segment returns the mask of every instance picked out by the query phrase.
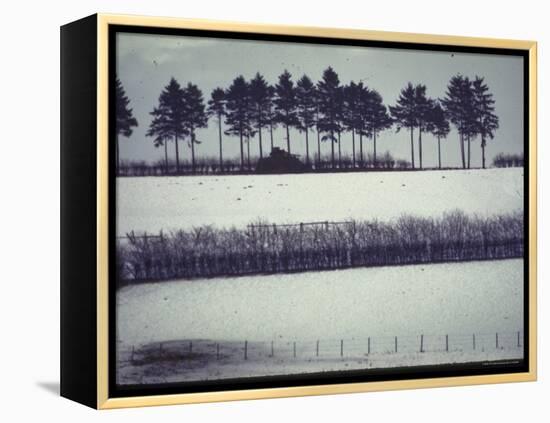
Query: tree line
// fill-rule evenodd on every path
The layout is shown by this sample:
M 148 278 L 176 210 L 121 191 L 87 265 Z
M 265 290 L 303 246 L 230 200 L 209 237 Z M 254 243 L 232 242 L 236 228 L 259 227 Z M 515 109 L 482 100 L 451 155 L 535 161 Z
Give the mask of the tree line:
M 169 166 L 168 142 L 174 142 L 176 173 L 180 173 L 180 141 L 186 142 L 190 149 L 192 173 L 196 172 L 195 146 L 203 142 L 197 138 L 197 130 L 207 127 L 210 119 L 215 120 L 218 130 L 219 170 L 224 168 L 224 136 L 234 136 L 239 138 L 241 172 L 250 165 L 250 143 L 257 139 L 260 159 L 264 157 L 264 138 L 268 134 L 271 151 L 274 147 L 273 130 L 279 126 L 284 129 L 287 153 L 292 154 L 293 144 L 290 130 L 294 128 L 303 134 L 305 142 L 305 161 L 307 165 L 321 162 L 321 142 L 327 142 L 331 144 L 330 162 L 333 169 L 342 168 L 342 142 L 345 134 L 351 135 L 352 167 L 361 167 L 365 160 L 364 139 L 371 139 L 373 164 L 377 167 L 377 138 L 381 132 L 394 128 L 397 132 L 404 130 L 409 132 L 411 151 L 410 162 L 412 168 L 423 169 L 423 135 L 430 134 L 437 138 L 438 168 L 442 167 L 441 140 L 448 137 L 451 123 L 457 129 L 462 167 L 466 169 L 471 167 L 471 143 L 479 138 L 482 154 L 482 167 L 486 168 L 485 149 L 488 140 L 493 138 L 500 122 L 495 112 L 495 101 L 483 77 L 470 78 L 459 74 L 450 78 L 444 98 L 428 97 L 426 85 L 409 83 L 401 90 L 395 104 L 386 106 L 380 93 L 362 82 L 351 81 L 348 85 L 341 84 L 339 77 L 331 66 L 323 71 L 321 80 L 315 83 L 305 74 L 296 83 L 286 69 L 271 86 L 259 72 L 249 82 L 241 75 L 237 76 L 227 89 L 216 87 L 206 102 L 198 85 L 190 83 L 182 87 L 173 76 L 160 94 L 157 106 L 153 108 L 147 133 L 156 147 L 164 149 L 164 161 L 167 170 Z M 116 82 L 116 142 L 117 164 L 120 165 L 119 152 L 119 135 L 129 137 L 137 123 L 122 85 L 117 77 Z M 311 134 L 316 134 L 316 153 L 311 145 Z M 415 130 L 418 134 L 415 148 Z

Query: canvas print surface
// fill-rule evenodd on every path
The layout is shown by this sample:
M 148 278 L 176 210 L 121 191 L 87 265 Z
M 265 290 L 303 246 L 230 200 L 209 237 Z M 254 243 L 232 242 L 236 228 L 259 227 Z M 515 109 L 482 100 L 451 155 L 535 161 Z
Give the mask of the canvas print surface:
M 523 58 L 514 55 L 249 40 L 120 32 L 116 36 L 115 132 L 116 154 L 116 384 L 121 387 L 354 371 L 377 372 L 434 366 L 449 368 L 519 365 L 524 359 L 524 72 Z

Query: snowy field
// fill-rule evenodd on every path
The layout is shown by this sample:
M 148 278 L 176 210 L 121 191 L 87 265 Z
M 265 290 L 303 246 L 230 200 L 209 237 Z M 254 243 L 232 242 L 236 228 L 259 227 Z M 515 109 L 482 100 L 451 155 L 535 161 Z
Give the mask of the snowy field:
M 494 340 L 487 339 L 483 345 L 476 346 L 476 351 L 471 348 L 451 346 L 449 352 L 442 351 L 414 352 L 377 352 L 367 353 L 366 347 L 359 351 L 356 347 L 351 354 L 346 351 L 342 358 L 337 352 L 327 353 L 321 350 L 319 358 L 315 354 L 315 350 L 299 350 L 295 358 L 290 351 L 275 350 L 274 356 L 270 356 L 269 347 L 250 351 L 247 361 L 243 359 L 243 347 L 237 345 L 231 346 L 223 345 L 218 359 L 215 352 L 216 344 L 212 342 L 204 342 L 190 354 L 184 344 L 163 344 L 162 350 L 148 355 L 148 359 L 155 357 L 155 362 L 147 362 L 139 353 L 135 353 L 132 365 L 131 352 L 124 351 L 117 370 L 117 383 L 122 385 L 176 383 L 181 382 L 284 375 L 291 375 L 349 370 L 375 370 L 417 366 L 451 365 L 469 363 L 480 363 L 497 360 L 502 364 L 519 364 L 523 357 L 523 346 L 516 347 L 514 334 L 503 346 L 495 349 Z
M 261 218 L 276 223 L 355 219 L 364 220 L 373 219 L 388 220 L 406 213 L 418 216 L 439 216 L 448 210 L 459 209 L 467 213 L 475 213 L 483 216 L 513 212 L 523 207 L 523 168 L 505 168 L 505 169 L 399 172 L 377 172 L 285 175 L 201 176 L 117 178 L 117 235 L 123 236 L 130 231 L 156 233 L 162 230 L 184 229 L 207 224 L 219 226 L 244 226 Z
M 118 290 L 117 297 L 118 383 L 146 383 L 299 373 L 350 369 L 403 366 L 523 358 L 523 345 L 517 348 L 516 335 L 523 327 L 523 259 L 497 261 L 368 268 L 280 275 L 169 282 L 128 286 Z M 145 357 L 139 352 L 160 348 L 161 359 L 152 367 L 138 361 Z M 420 333 L 425 335 L 425 352 L 420 354 Z M 321 355 L 315 355 L 315 340 L 321 340 Z M 244 340 L 249 343 L 248 359 L 243 359 Z M 366 356 L 368 337 L 372 337 L 371 354 Z M 500 347 L 496 346 L 495 335 L 501 332 Z M 395 354 L 394 336 L 401 340 Z M 449 335 L 449 352 L 446 352 L 445 335 Z M 472 334 L 477 335 L 477 347 L 473 347 Z M 133 365 L 130 360 L 132 348 L 136 351 Z M 222 346 L 218 358 L 215 351 L 218 343 Z M 271 357 L 271 340 L 277 353 Z M 190 341 L 195 345 L 185 356 Z M 341 341 L 346 354 L 340 356 Z M 294 341 L 298 352 L 294 358 Z

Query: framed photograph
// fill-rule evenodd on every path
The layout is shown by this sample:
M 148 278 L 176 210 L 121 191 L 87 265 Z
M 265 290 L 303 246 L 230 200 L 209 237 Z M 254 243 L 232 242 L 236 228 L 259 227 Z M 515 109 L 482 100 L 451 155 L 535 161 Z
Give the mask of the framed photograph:
M 94 408 L 109 408 L 536 380 L 536 42 L 336 29 L 257 25 L 164 18 L 94 15 L 61 28 L 61 301 L 61 394 Z

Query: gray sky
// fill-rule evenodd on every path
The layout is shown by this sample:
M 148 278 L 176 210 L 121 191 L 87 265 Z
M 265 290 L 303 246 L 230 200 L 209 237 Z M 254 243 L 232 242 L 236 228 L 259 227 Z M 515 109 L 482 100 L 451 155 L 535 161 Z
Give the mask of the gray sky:
M 120 138 L 121 159 L 154 161 L 163 158 L 163 149 L 155 148 L 151 138 L 144 136 L 152 118 L 149 113 L 157 104 L 159 95 L 173 75 L 183 87 L 189 81 L 201 88 L 206 103 L 215 87 L 227 88 L 235 77 L 241 74 L 249 80 L 259 71 L 269 83 L 275 83 L 279 74 L 288 69 L 295 81 L 305 73 L 314 81 L 319 80 L 325 67 L 332 66 L 339 76 L 342 84 L 361 81 L 380 92 L 386 105 L 395 103 L 401 89 L 409 82 L 427 84 L 427 95 L 435 98 L 444 96 L 449 78 L 458 73 L 471 77 L 484 76 L 496 102 L 496 112 L 500 120 L 500 127 L 486 148 L 488 164 L 498 152 L 518 153 L 523 151 L 523 59 L 519 57 L 375 48 L 222 39 L 195 37 L 121 33 L 117 35 L 116 71 L 126 91 L 139 124 L 130 138 Z M 391 129 L 379 135 L 377 143 L 378 155 L 387 150 L 395 157 L 410 160 L 410 140 L 408 132 Z M 203 142 L 196 149 L 197 156 L 216 156 L 218 152 L 217 120 L 211 119 L 208 128 L 198 131 L 197 138 Z M 457 131 L 453 128 L 448 138 L 442 142 L 443 165 L 460 166 L 459 145 Z M 423 144 L 424 166 L 435 166 L 437 162 L 437 142 L 431 135 L 425 135 Z M 237 157 L 239 153 L 239 142 L 237 137 L 224 136 L 224 157 Z M 305 154 L 305 135 L 291 130 L 292 153 Z M 472 145 L 472 166 L 481 166 L 481 149 L 477 139 Z M 342 152 L 351 153 L 351 134 L 347 133 L 342 136 Z M 286 146 L 284 130 L 278 129 L 274 134 L 276 146 Z M 190 150 L 185 143 L 180 143 L 180 158 L 190 158 Z M 316 152 L 316 136 L 313 130 L 310 134 L 310 151 Z M 251 154 L 257 155 L 259 143 L 255 139 L 251 144 Z M 330 154 L 330 143 L 322 143 L 322 154 Z M 269 138 L 266 130 L 263 137 L 264 149 L 268 151 Z M 372 142 L 364 140 L 366 152 L 372 152 Z M 169 154 L 174 158 L 174 145 L 169 143 Z

